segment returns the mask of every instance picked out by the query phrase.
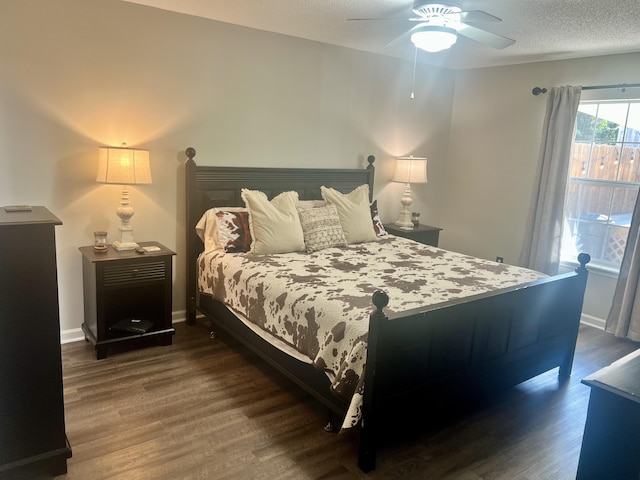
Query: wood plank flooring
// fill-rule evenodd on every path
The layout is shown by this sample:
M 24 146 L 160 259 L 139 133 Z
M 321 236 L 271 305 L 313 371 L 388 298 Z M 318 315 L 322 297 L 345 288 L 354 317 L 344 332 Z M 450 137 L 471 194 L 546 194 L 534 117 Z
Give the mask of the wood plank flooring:
M 559 480 L 575 478 L 590 389 L 579 382 L 585 376 L 640 347 L 587 326 L 581 326 L 572 379 L 560 385 L 557 379 L 557 369 L 524 383 L 475 409 L 443 417 L 442 412 L 436 412 L 441 424 L 411 440 L 393 440 L 379 450 L 377 469 L 367 475 L 357 468 L 357 443 L 351 434 L 328 434 L 322 429 L 327 413 L 317 402 L 228 337 L 221 335 L 215 340 L 209 340 L 207 323 L 201 320 L 193 327 L 177 323 L 174 344 L 109 354 L 105 360 L 96 361 L 92 345 L 84 342 L 62 345 L 67 434 L 73 450 L 67 475 L 57 478 L 70 480 L 295 479 L 358 479 Z

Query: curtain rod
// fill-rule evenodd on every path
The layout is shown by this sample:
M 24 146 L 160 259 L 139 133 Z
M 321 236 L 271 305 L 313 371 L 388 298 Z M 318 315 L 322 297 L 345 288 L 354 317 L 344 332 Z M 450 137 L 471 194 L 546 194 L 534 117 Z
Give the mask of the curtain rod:
M 623 89 L 627 88 L 640 87 L 640 83 L 627 84 L 623 83 L 623 84 L 602 85 L 588 86 L 583 86 L 581 90 L 611 89 Z M 532 90 L 532 94 L 536 96 L 538 95 L 547 93 L 547 89 L 543 87 L 534 87 Z

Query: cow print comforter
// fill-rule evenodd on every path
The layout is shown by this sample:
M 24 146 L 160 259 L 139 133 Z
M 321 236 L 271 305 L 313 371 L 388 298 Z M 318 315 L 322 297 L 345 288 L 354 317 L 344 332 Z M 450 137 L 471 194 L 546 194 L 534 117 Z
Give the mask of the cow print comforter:
M 390 235 L 374 242 L 327 249 L 312 253 L 301 252 L 273 255 L 257 255 L 249 253 L 225 253 L 222 249 L 203 253 L 199 259 L 198 285 L 201 293 L 208 294 L 309 358 L 315 367 L 327 373 L 335 393 L 351 403 L 342 428 L 354 427 L 360 421 L 369 314 L 372 310 L 371 296 L 377 290 L 384 290 L 391 298 L 385 313 L 399 312 L 542 279 L 544 274 L 525 269 L 456 253 L 425 245 L 406 239 Z

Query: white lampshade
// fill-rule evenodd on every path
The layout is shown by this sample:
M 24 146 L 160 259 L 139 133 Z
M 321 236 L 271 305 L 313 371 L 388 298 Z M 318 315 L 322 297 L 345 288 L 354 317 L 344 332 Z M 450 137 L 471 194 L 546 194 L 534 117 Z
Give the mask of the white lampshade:
M 96 181 L 102 183 L 129 184 L 152 184 L 150 168 L 149 151 L 145 150 L 122 147 L 99 147 L 99 157 L 98 170 Z
M 448 49 L 456 43 L 457 39 L 457 32 L 450 27 L 426 25 L 415 30 L 411 36 L 411 41 L 416 47 L 431 53 L 437 52 Z
M 411 156 L 407 157 L 397 157 L 394 175 L 392 181 L 402 183 L 408 184 L 427 183 L 427 159 L 422 157 L 416 157 Z

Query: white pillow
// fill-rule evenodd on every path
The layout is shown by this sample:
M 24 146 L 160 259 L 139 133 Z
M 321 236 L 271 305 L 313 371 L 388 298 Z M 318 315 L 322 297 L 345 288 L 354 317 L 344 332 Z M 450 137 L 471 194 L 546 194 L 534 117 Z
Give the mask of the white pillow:
M 196 233 L 203 242 L 205 247 L 205 251 L 213 250 L 217 249 L 217 221 L 215 216 L 215 212 L 210 209 L 205 211 L 195 226 Z
M 330 204 L 337 206 L 338 213 L 346 239 L 348 244 L 375 241 L 378 239 L 373 226 L 369 201 L 369 185 L 363 184 L 347 194 L 343 194 L 337 190 L 323 186 L 321 186 L 321 191 L 323 198 Z
M 258 254 L 267 254 L 284 253 L 305 250 L 304 237 L 297 209 L 298 197 L 297 192 L 283 192 L 269 201 L 267 195 L 260 191 L 241 189 L 241 195 L 249 212 L 249 226 L 252 239 L 251 252 Z

